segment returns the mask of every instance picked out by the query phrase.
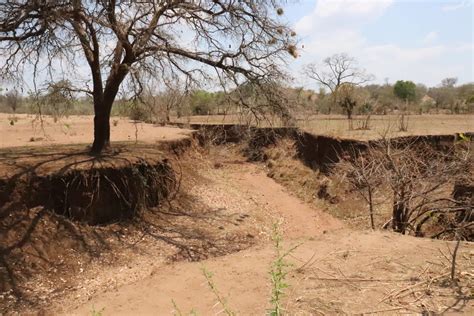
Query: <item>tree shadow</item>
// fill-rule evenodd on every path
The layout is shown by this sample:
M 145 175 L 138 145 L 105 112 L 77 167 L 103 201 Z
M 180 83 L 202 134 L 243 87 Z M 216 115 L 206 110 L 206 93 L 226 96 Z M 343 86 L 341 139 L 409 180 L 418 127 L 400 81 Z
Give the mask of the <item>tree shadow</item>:
M 36 297 L 30 286 L 41 279 L 58 287 L 71 285 L 61 283 L 60 277 L 74 281 L 75 273 L 79 268 L 78 261 L 89 263 L 99 258 L 112 258 L 125 248 L 138 252 L 149 249 L 158 240 L 164 244 L 158 247 L 167 247 L 170 261 L 182 260 L 195 261 L 244 249 L 255 242 L 249 237 L 247 241 L 234 234 L 222 234 L 222 227 L 235 225 L 234 214 L 228 214 L 222 209 L 210 209 L 196 197 L 183 192 L 169 197 L 175 200 L 163 200 L 158 207 L 143 210 L 132 219 L 113 222 L 103 226 L 92 226 L 72 220 L 50 209 L 46 200 L 42 201 L 31 197 L 38 194 L 35 179 L 50 176 L 41 169 L 49 163 L 61 163 L 54 169 L 56 174 L 66 174 L 81 164 L 87 163 L 89 168 L 105 166 L 118 168 L 125 163 L 131 163 L 142 157 L 139 150 L 134 154 L 128 154 L 128 149 L 118 150 L 101 157 L 89 157 L 86 150 L 75 147 L 76 151 L 68 149 L 56 149 L 43 152 L 38 150 L 0 151 L 0 168 L 14 168 L 15 172 L 0 183 L 0 291 L 0 313 L 18 310 L 25 307 L 34 308 L 46 303 Z M 149 238 L 144 245 L 138 236 Z M 161 153 L 154 149 L 147 153 L 151 155 Z

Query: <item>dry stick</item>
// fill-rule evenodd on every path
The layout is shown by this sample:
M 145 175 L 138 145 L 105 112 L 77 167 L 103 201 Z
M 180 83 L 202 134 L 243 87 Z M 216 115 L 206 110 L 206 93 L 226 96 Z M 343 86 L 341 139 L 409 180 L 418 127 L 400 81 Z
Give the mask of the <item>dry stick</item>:
M 454 280 L 456 264 L 456 260 L 457 254 L 460 244 L 461 239 L 458 239 L 456 243 L 455 248 L 452 255 L 451 275 L 451 279 L 452 281 Z
M 348 279 L 343 273 L 339 267 L 337 269 L 341 275 L 345 278 L 345 283 L 350 286 L 360 291 L 361 289 L 357 286 L 350 283 Z
M 419 274 L 417 278 L 420 279 L 421 279 L 421 276 L 427 272 L 427 271 L 430 267 L 430 263 L 429 262 L 426 266 L 426 268 Z
M 295 271 L 300 272 L 307 266 L 311 263 L 313 259 L 316 255 L 316 252 L 314 252 L 312 256 L 302 265 L 299 267 L 295 269 Z
M 331 278 L 323 277 L 317 277 L 311 276 L 310 279 L 313 279 L 327 281 L 341 281 L 362 282 L 388 282 L 386 283 L 395 282 L 410 282 L 410 280 L 408 279 L 376 279 L 356 278 L 341 278 L 335 277 Z
M 400 290 L 395 293 L 389 295 L 384 298 L 380 301 L 377 303 L 379 304 L 389 299 L 397 297 L 402 293 L 406 291 L 410 290 L 426 283 L 430 282 L 430 283 L 436 279 L 442 278 L 443 277 L 449 275 L 449 273 L 446 273 L 439 276 L 433 278 L 429 280 L 427 280 L 420 282 L 408 287 L 404 288 Z
M 451 262 L 451 258 L 450 260 L 438 247 L 438 250 L 440 253 L 449 264 Z M 445 268 L 446 265 L 442 260 L 441 262 Z M 449 247 L 448 245 L 448 250 L 450 251 Z
M 373 314 L 385 312 L 397 310 L 403 309 L 407 309 L 404 307 L 394 307 L 394 308 L 378 310 L 365 312 L 361 313 L 363 315 L 369 314 Z

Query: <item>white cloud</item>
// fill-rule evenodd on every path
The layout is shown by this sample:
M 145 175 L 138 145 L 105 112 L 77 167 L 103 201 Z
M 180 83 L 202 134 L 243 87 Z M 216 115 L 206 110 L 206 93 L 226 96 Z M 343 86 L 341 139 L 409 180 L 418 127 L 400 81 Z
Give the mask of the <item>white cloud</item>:
M 356 51 L 359 50 L 366 45 L 366 40 L 362 37 L 360 33 L 354 30 L 337 30 L 327 33 L 320 32 L 309 38 L 302 52 L 302 56 L 303 58 L 311 56 L 322 58 L 336 53 Z
M 380 0 L 376 1 L 370 0 L 319 0 L 317 4 L 315 9 L 314 14 L 321 17 L 328 17 L 338 15 L 348 15 L 353 16 L 355 15 L 368 16 L 380 14 L 382 12 L 392 4 L 393 0 Z
M 434 31 L 430 32 L 423 38 L 423 43 L 428 44 L 434 42 L 438 37 L 438 33 Z
M 451 76 L 457 76 L 465 71 L 465 65 L 462 67 L 451 61 L 461 58 L 467 54 L 474 54 L 474 44 L 468 43 L 460 44 L 456 47 L 445 45 L 428 45 L 420 47 L 403 47 L 397 44 L 392 43 L 381 45 L 372 45 L 365 40 L 362 36 L 358 35 L 356 41 L 345 41 L 344 37 L 337 41 L 333 41 L 329 43 L 325 43 L 323 38 L 319 41 L 314 41 L 314 46 L 310 46 L 307 50 L 303 51 L 300 63 L 303 64 L 320 61 L 326 56 L 340 52 L 346 52 L 350 55 L 358 60 L 360 65 L 365 68 L 369 73 L 374 74 L 376 78 L 375 82 L 382 83 L 385 78 L 389 78 L 391 83 L 400 79 L 407 80 L 411 80 L 433 86 L 439 83 L 443 78 Z M 298 84 L 313 88 L 316 87 L 314 83 L 307 81 L 299 72 L 295 75 L 298 80 Z
M 457 76 L 463 73 L 463 68 L 452 62 L 466 54 L 472 54 L 474 51 L 472 45 L 459 45 L 459 49 L 454 49 L 450 46 L 442 45 L 438 45 L 418 47 L 403 47 L 393 44 L 373 46 L 366 47 L 357 57 L 360 58 L 361 64 L 366 65 L 369 72 L 375 74 L 379 82 L 385 77 L 389 77 L 391 82 L 401 79 L 424 83 L 430 86 L 437 85 L 444 77 Z
M 325 28 L 332 29 L 345 28 L 367 22 L 381 15 L 393 2 L 393 0 L 380 0 L 376 1 L 366 0 L 319 0 L 316 4 L 314 10 L 309 14 L 305 16 L 296 23 L 295 30 L 300 34 L 305 35 L 313 32 L 315 28 L 321 28 L 323 25 Z
M 313 88 L 317 87 L 314 83 L 310 83 L 301 73 L 301 66 L 308 63 L 321 61 L 325 57 L 338 53 L 347 53 L 357 59 L 360 65 L 376 76 L 376 82 L 381 83 L 387 76 L 391 82 L 399 79 L 412 80 L 430 85 L 436 85 L 443 77 L 456 76 L 467 72 L 453 62 L 474 53 L 474 43 L 460 43 L 456 45 L 442 45 L 437 43 L 438 33 L 434 31 L 421 38 L 419 45 L 406 45 L 390 42 L 387 38 L 385 43 L 372 43 L 365 38 L 363 31 L 367 23 L 381 16 L 391 6 L 392 1 L 319 0 L 310 14 L 300 19 L 296 24 L 296 30 L 302 37 L 304 48 L 300 51 L 301 55 L 292 67 L 298 84 Z
M 367 23 L 383 14 L 390 6 L 394 0 L 318 0 L 312 12 L 298 20 L 294 27 L 296 31 L 303 39 L 304 48 L 301 53 L 303 54 L 303 59 L 308 58 L 320 59 L 336 53 L 358 51 L 367 45 L 365 38 L 362 35 L 360 29 Z
M 462 0 L 464 1 L 452 2 L 450 3 L 443 6 L 442 5 L 442 10 L 445 11 L 453 11 L 461 9 L 466 8 L 472 5 L 472 4 L 471 0 Z

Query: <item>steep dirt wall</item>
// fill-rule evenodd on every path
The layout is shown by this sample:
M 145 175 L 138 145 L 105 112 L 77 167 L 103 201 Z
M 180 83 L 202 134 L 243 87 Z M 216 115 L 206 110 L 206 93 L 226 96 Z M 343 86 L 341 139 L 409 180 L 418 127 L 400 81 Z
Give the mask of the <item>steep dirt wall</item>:
M 262 149 L 276 143 L 277 140 L 284 138 L 294 139 L 297 147 L 297 155 L 305 164 L 313 169 L 317 169 L 323 172 L 328 172 L 333 164 L 338 162 L 340 157 L 357 154 L 358 152 L 362 152 L 370 145 L 374 145 L 380 142 L 380 140 L 369 141 L 371 142 L 332 137 L 321 135 L 315 135 L 301 130 L 297 128 L 260 128 L 229 124 L 221 125 L 194 124 L 190 126 L 197 131 L 196 136 L 200 144 L 209 143 L 217 144 L 232 143 L 245 143 L 244 154 L 252 161 L 262 161 L 267 159 Z M 421 144 L 428 144 L 437 150 L 447 151 L 457 142 L 461 139 L 458 135 L 434 135 L 412 136 L 399 137 L 391 139 L 393 146 L 402 146 Z M 474 133 L 464 133 L 465 136 L 472 140 L 465 144 L 474 149 Z
M 114 146 L 114 152 L 108 153 L 100 157 L 91 157 L 80 147 L 58 146 L 34 150 L 0 151 L 0 216 L 0 220 L 21 209 L 26 209 L 40 206 L 72 219 L 94 225 L 112 222 L 131 217 L 142 209 L 158 206 L 173 191 L 177 181 L 174 168 L 167 157 L 180 157 L 192 144 L 193 140 L 189 138 L 180 140 L 159 143 L 155 145 L 145 144 L 134 145 L 126 144 L 118 144 Z

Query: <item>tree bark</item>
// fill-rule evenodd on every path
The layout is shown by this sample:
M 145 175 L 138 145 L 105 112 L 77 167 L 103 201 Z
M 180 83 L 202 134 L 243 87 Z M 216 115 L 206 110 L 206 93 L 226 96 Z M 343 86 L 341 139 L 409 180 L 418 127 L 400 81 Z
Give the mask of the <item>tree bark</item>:
M 403 234 L 405 234 L 407 225 L 406 221 L 407 207 L 406 203 L 402 198 L 395 200 L 393 204 L 393 211 L 392 213 L 393 217 L 392 226 L 394 231 Z
M 99 109 L 95 111 L 94 122 L 94 139 L 91 150 L 91 154 L 95 155 L 99 155 L 104 149 L 110 146 L 110 111 L 105 108 L 104 104 L 98 106 Z
M 104 93 L 101 98 L 94 99 L 94 110 L 95 114 L 94 119 L 94 139 L 91 150 L 91 154 L 96 155 L 100 155 L 102 151 L 110 146 L 110 119 L 112 106 L 115 99 L 116 93 L 116 88 L 112 92 L 106 91 L 110 93 Z M 119 86 L 121 82 L 116 82 L 117 86 Z
M 95 113 L 94 122 L 94 141 L 91 150 L 91 155 L 100 155 L 104 149 L 110 146 L 110 116 L 112 107 L 120 86 L 122 82 L 128 73 L 128 65 L 120 65 L 112 72 L 108 79 L 103 93 L 99 93 L 100 97 L 94 97 L 94 109 Z

